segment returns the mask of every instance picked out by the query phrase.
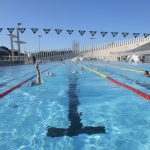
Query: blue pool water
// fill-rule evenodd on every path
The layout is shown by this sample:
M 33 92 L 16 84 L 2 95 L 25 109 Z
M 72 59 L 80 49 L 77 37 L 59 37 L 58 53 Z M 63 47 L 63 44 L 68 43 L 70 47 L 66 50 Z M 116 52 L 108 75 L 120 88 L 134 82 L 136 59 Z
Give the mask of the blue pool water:
M 150 102 L 129 90 L 119 86 L 106 79 L 101 77 L 94 73 L 84 69 L 82 74 L 78 73 L 72 74 L 71 71 L 76 70 L 81 70 L 81 65 L 85 65 L 94 68 L 98 71 L 107 75 L 121 82 L 140 90 L 150 95 L 150 78 L 146 77 L 141 73 L 127 71 L 116 68 L 111 68 L 111 66 L 117 66 L 142 70 L 148 70 L 150 69 L 148 64 L 141 65 L 120 63 L 107 63 L 90 61 L 92 62 L 83 62 L 79 64 L 75 64 L 68 62 L 64 64 L 56 62 L 54 63 L 40 65 L 40 70 L 44 70 L 45 68 L 49 68 L 49 71 L 56 73 L 56 76 L 52 77 L 45 76 L 44 73 L 41 74 L 43 82 L 40 86 L 28 87 L 28 83 L 26 83 L 11 93 L 0 99 L 0 150 L 150 150 Z M 0 86 L 0 93 L 12 87 L 18 83 L 30 77 L 35 74 L 35 70 L 34 65 L 21 65 L 23 66 L 3 67 L 0 68 L 0 83 L 6 83 Z M 84 134 L 80 134 L 76 136 L 71 136 L 51 137 L 47 136 L 48 128 L 58 128 L 65 129 L 69 128 L 71 122 L 68 113 L 72 118 L 80 117 L 80 123 L 84 126 L 96 127 L 99 126 L 105 126 L 106 133 L 99 133 L 90 135 Z M 78 99 L 77 110 L 78 114 L 70 114 L 70 103 L 73 100 L 73 107 L 75 104 Z M 71 111 L 75 112 L 74 107 Z M 11 78 L 13 80 L 7 83 Z M 125 76 L 131 79 L 124 78 L 124 76 Z M 68 94 L 72 92 L 74 94 Z

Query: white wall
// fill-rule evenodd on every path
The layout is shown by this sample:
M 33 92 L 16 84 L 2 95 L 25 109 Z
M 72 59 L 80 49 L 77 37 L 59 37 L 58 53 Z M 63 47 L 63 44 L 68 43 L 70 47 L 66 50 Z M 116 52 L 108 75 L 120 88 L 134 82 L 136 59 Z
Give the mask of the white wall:
M 130 40 L 124 40 L 119 42 L 115 42 L 115 44 L 113 45 L 109 44 L 109 45 L 107 44 L 103 47 L 98 48 L 98 49 L 93 51 L 93 57 L 100 58 L 100 59 L 103 58 L 107 58 L 107 59 L 115 61 L 119 55 L 119 54 L 116 53 L 120 52 L 125 52 L 133 49 L 145 44 L 150 42 L 150 37 L 146 38 L 138 38 Z M 90 52 L 82 54 L 84 58 L 85 57 L 92 57 L 92 51 L 90 51 Z M 141 50 L 141 54 L 145 52 L 144 51 L 142 52 Z

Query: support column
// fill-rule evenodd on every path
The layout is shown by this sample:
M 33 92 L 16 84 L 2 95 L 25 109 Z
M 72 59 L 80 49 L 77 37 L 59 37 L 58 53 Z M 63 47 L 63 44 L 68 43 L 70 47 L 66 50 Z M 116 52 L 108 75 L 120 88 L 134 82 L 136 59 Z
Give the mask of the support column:
M 13 34 L 11 32 L 10 37 L 11 47 L 11 51 L 12 61 L 14 61 L 14 53 L 13 40 Z
M 16 31 L 17 29 L 17 39 L 18 51 L 18 58 L 19 64 L 21 60 L 20 55 L 20 42 L 19 31 L 19 27 L 17 27 Z

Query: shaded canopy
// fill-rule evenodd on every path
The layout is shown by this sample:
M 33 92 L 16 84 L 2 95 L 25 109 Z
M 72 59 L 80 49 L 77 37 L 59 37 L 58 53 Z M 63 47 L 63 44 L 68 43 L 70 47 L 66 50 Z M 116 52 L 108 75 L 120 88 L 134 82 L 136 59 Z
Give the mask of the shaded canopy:
M 1 46 L 0 49 L 0 56 L 10 56 L 8 55 L 12 53 L 11 52 L 7 47 Z
M 4 46 L 1 46 L 0 49 L 0 56 L 7 56 L 11 55 L 11 50 Z M 14 51 L 14 56 L 18 56 L 18 51 Z M 22 52 L 21 55 L 24 55 Z

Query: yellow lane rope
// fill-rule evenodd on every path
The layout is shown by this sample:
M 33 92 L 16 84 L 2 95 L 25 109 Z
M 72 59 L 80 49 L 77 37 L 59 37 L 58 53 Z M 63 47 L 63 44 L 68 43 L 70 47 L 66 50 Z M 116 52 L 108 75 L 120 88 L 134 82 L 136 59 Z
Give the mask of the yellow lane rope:
M 106 75 L 99 72 L 95 70 L 85 66 L 82 67 L 84 68 L 99 75 L 105 78 L 107 78 L 107 76 Z
M 101 76 L 108 79 L 109 80 L 116 84 L 129 90 L 133 92 L 146 99 L 150 101 L 150 95 L 147 94 L 139 90 L 127 85 L 116 80 L 110 77 L 106 76 L 106 75 L 94 70 L 94 69 L 84 66 L 82 67 L 88 70 Z
M 109 66 L 107 67 L 116 68 L 129 71 L 134 72 L 143 73 L 146 72 L 142 70 L 138 70 L 129 68 L 120 67 L 116 66 L 111 66 L 107 65 Z M 106 65 L 98 64 L 97 65 L 105 66 Z
M 113 68 L 118 68 L 124 70 L 130 71 L 133 72 L 144 73 L 146 71 L 140 70 L 139 70 L 127 68 L 115 66 L 110 66 Z

